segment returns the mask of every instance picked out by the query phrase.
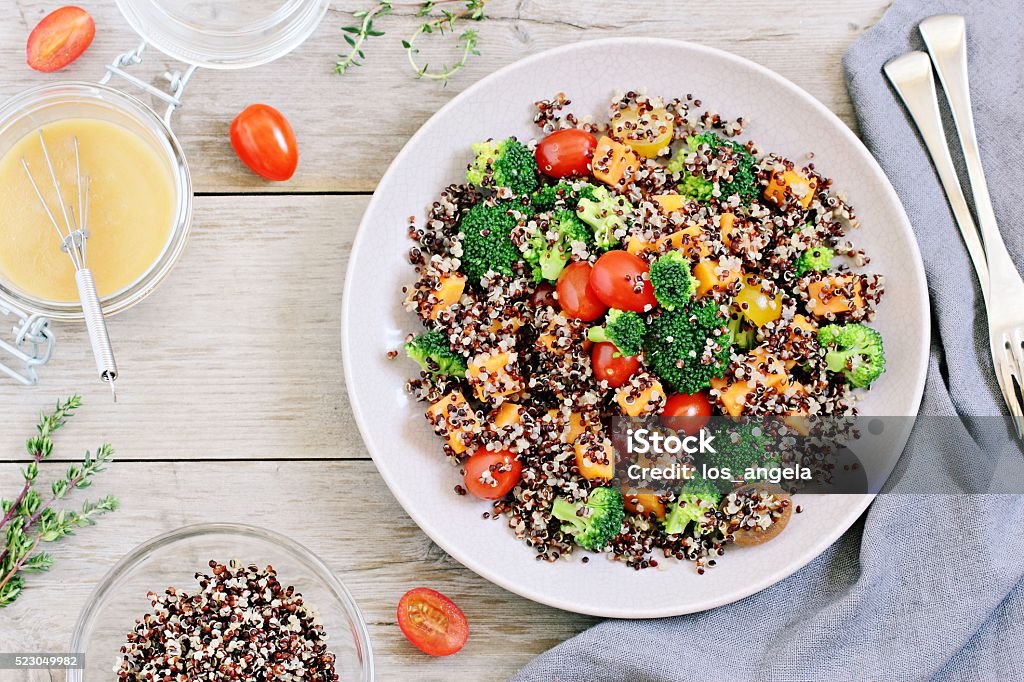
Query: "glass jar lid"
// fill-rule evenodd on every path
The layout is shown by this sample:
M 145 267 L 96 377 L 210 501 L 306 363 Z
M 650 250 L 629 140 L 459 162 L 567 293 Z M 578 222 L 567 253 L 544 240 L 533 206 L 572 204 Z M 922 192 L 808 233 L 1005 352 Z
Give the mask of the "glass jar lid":
M 328 9 L 330 0 L 117 0 L 118 7 L 133 29 L 146 41 L 169 56 L 187 63 L 209 68 L 230 69 L 246 68 L 266 63 L 285 55 L 300 45 L 317 27 Z

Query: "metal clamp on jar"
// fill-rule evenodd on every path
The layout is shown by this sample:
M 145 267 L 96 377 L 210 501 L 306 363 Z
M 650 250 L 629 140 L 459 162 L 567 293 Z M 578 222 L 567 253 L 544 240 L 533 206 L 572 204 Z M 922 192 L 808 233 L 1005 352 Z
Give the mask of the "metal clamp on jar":
M 158 230 L 162 241 L 152 260 L 138 275 L 113 287 L 98 276 L 91 292 L 92 272 L 77 272 L 79 296 L 57 296 L 50 289 L 34 291 L 6 270 L 0 258 L 0 325 L 10 323 L 11 342 L 0 339 L 0 373 L 28 386 L 37 383 L 37 368 L 49 360 L 56 344 L 50 321 L 87 321 L 101 380 L 112 382 L 117 373 L 103 320 L 140 302 L 160 285 L 178 260 L 187 241 L 192 216 L 192 187 L 185 156 L 170 126 L 172 114 L 182 103 L 183 92 L 198 68 L 243 69 L 267 63 L 294 50 L 316 29 L 329 7 L 329 0 L 117 0 L 119 10 L 142 39 L 140 46 L 113 59 L 99 83 L 61 81 L 23 91 L 0 105 L 0 164 L 14 153 L 37 194 L 25 192 L 24 202 L 37 197 L 35 220 L 45 215 L 60 236 L 59 242 L 50 234 L 53 249 L 63 250 L 77 270 L 86 265 L 84 254 L 68 250 L 89 248 L 90 262 L 99 246 L 92 246 L 103 230 L 102 215 L 89 212 L 90 188 L 99 189 L 79 156 L 79 138 L 63 147 L 47 132 L 71 121 L 97 121 L 127 133 L 145 148 L 169 183 L 167 225 L 143 225 Z M 131 73 L 149 46 L 184 64 L 181 70 L 163 74 L 166 85 L 161 89 Z M 142 90 L 167 105 L 161 115 L 135 97 L 111 85 L 116 80 Z M 28 139 L 43 149 L 43 156 L 27 161 L 24 150 Z M 72 163 L 77 173 L 62 181 L 58 175 Z

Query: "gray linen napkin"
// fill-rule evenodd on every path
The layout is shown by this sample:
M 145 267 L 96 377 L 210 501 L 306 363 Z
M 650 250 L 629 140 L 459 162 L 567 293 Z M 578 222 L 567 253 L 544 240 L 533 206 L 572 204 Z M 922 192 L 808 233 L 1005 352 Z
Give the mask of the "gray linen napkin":
M 535 659 L 513 678 L 517 682 L 616 680 L 1023 680 L 1024 669 L 1024 495 L 966 494 L 987 488 L 997 465 L 992 444 L 1017 453 L 1001 423 L 985 430 L 962 425 L 958 416 L 1005 413 L 988 357 L 984 309 L 969 260 L 929 160 L 906 115 L 881 73 L 883 62 L 910 49 L 922 49 L 916 27 L 922 18 L 947 11 L 967 15 L 972 89 L 982 154 L 1003 234 L 1016 263 L 1024 263 L 1024 231 L 1019 213 L 1024 197 L 1024 117 L 1024 5 L 1017 0 L 941 1 L 901 0 L 846 53 L 844 67 L 864 139 L 892 181 L 915 227 L 928 278 L 933 318 L 932 346 L 921 415 L 901 462 L 904 473 L 843 538 L 797 574 L 760 594 L 712 611 L 657 621 L 606 621 Z M 962 491 L 958 494 L 915 494 L 923 490 Z

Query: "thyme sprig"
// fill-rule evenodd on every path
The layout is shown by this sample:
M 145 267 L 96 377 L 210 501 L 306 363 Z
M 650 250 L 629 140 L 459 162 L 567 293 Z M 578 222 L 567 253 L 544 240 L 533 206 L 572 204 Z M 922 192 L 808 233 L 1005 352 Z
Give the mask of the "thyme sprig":
M 489 0 L 430 0 L 414 3 L 395 3 L 388 0 L 379 0 L 372 9 L 355 12 L 353 16 L 359 24 L 342 27 L 344 38 L 350 49 L 346 54 L 340 55 L 335 67 L 336 73 L 345 73 L 353 66 L 362 65 L 365 55 L 363 48 L 368 38 L 381 36 L 385 33 L 374 28 L 373 19 L 391 13 L 397 7 L 415 7 L 417 17 L 427 17 L 410 37 L 401 41 L 409 63 L 417 78 L 438 81 L 445 85 L 453 75 L 464 67 L 472 56 L 478 56 L 479 35 L 476 30 L 468 29 L 458 34 L 456 41 L 459 58 L 452 64 L 442 64 L 439 68 L 431 69 L 429 64 L 420 65 L 418 60 L 419 50 L 415 43 L 424 35 L 454 35 L 457 31 L 457 24 L 466 21 L 481 21 L 486 18 L 484 8 Z M 441 6 L 456 4 L 464 6 L 461 11 L 453 11 Z M 432 14 L 439 9 L 439 15 Z
M 38 550 L 40 543 L 51 543 L 73 534 L 76 529 L 94 524 L 98 516 L 118 509 L 118 500 L 110 495 L 95 501 L 85 501 L 79 511 L 56 507 L 72 490 L 90 487 L 94 476 L 103 471 L 113 458 L 113 450 L 109 444 L 102 444 L 95 453 L 87 452 L 82 463 L 69 466 L 64 475 L 51 483 L 48 496 L 41 495 L 35 486 L 39 476 L 40 464 L 53 455 L 53 434 L 59 430 L 81 405 L 81 397 L 74 396 L 57 404 L 52 414 L 41 416 L 34 435 L 26 443 L 31 460 L 22 472 L 23 483 L 21 491 L 13 501 L 0 498 L 0 533 L 4 540 L 0 554 L 0 609 L 12 604 L 22 592 L 25 573 L 46 571 L 53 565 L 53 556 Z

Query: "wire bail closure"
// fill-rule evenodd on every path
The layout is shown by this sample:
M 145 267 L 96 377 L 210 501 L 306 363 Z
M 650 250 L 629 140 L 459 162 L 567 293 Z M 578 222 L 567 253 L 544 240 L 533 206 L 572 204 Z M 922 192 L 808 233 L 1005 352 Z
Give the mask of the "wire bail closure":
M 116 57 L 111 63 L 106 66 L 106 74 L 99 80 L 100 85 L 105 85 L 116 75 L 164 102 L 168 105 L 161 119 L 170 128 L 170 120 L 175 110 L 182 105 L 181 98 L 189 82 L 197 69 L 197 65 L 190 65 L 183 71 L 165 71 L 162 77 L 167 81 L 167 90 L 163 89 L 145 81 L 127 72 L 128 67 L 141 63 L 144 53 L 149 43 L 144 40 L 139 46 L 132 50 Z
M 14 339 L 13 344 L 0 338 L 0 353 L 11 356 L 16 363 L 7 364 L 0 359 L 0 372 L 25 386 L 35 385 L 38 380 L 37 367 L 46 364 L 52 356 L 55 343 L 55 335 L 49 327 L 49 320 L 41 315 L 27 315 L 15 309 L 6 307 L 0 304 L 0 315 L 12 316 L 16 319 L 12 329 Z M 20 365 L 17 369 L 14 364 Z

